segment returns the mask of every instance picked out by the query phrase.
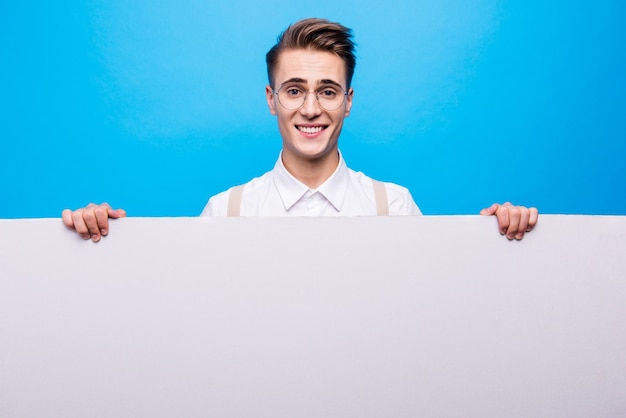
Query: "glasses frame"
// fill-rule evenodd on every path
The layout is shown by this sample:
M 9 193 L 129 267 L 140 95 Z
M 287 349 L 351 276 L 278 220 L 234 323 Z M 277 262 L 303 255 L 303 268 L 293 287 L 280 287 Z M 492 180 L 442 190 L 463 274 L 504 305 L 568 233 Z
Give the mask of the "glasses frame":
M 288 107 L 282 103 L 280 99 L 279 92 L 284 88 L 293 88 L 293 86 L 285 85 L 277 90 L 273 88 L 273 93 L 276 97 L 278 102 L 284 109 L 293 111 L 298 110 L 305 104 L 308 97 L 309 93 L 313 93 L 319 106 L 323 109 L 327 111 L 333 111 L 338 109 L 346 102 L 346 98 L 348 94 L 341 86 L 334 86 L 340 88 L 343 92 L 343 99 L 341 103 L 335 108 L 329 109 L 323 106 L 319 99 L 318 93 L 324 90 L 323 89 L 317 92 L 311 90 L 305 91 L 305 94 L 301 104 L 297 107 L 293 108 Z

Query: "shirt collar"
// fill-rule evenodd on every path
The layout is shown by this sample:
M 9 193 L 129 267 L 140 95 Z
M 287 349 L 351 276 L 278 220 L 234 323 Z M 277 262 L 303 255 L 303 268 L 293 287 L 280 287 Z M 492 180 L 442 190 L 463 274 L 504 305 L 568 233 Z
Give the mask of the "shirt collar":
M 331 204 L 337 211 L 340 211 L 344 203 L 349 181 L 349 175 L 347 166 L 342 156 L 341 152 L 339 152 L 339 162 L 337 168 L 333 173 L 317 190 L 311 189 L 291 175 L 284 166 L 281 152 L 273 171 L 273 180 L 284 206 L 287 211 L 303 197 L 308 191 L 321 193 Z

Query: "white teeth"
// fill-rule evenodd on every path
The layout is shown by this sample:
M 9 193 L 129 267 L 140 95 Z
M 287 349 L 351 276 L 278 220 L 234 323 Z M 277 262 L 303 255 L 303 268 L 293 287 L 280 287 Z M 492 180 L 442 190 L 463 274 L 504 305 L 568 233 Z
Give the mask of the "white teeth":
M 320 132 L 323 128 L 322 126 L 310 127 L 298 126 L 298 129 L 305 133 L 310 134 L 314 134 Z

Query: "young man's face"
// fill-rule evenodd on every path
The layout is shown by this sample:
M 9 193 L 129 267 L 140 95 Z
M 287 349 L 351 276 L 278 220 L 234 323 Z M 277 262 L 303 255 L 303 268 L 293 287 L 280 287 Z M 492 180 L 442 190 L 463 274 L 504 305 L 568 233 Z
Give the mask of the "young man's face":
M 280 55 L 274 73 L 274 86 L 266 86 L 267 102 L 271 113 L 277 116 L 279 128 L 283 141 L 283 159 L 291 161 L 314 161 L 336 156 L 337 144 L 344 118 L 349 115 L 352 103 L 353 91 L 346 86 L 346 73 L 345 64 L 341 58 L 329 52 L 300 49 L 284 50 Z M 295 87 L 303 91 L 309 92 L 302 106 L 294 110 L 287 109 L 279 101 L 274 91 L 278 92 L 282 88 L 286 89 Z M 315 93 L 325 94 L 324 87 L 334 88 L 342 94 L 347 91 L 344 102 L 336 109 L 327 110 L 320 106 Z

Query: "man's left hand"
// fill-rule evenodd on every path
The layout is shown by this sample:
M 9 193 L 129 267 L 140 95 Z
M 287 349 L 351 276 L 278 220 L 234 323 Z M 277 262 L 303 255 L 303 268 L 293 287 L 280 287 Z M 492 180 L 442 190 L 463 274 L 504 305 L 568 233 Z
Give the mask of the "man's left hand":
M 530 232 L 535 226 L 538 220 L 538 210 L 533 207 L 529 208 L 513 205 L 509 202 L 502 204 L 495 203 L 489 207 L 481 210 L 480 214 L 487 216 L 495 215 L 497 218 L 499 231 L 502 235 L 506 235 L 507 239 L 512 240 L 522 240 L 526 232 Z

